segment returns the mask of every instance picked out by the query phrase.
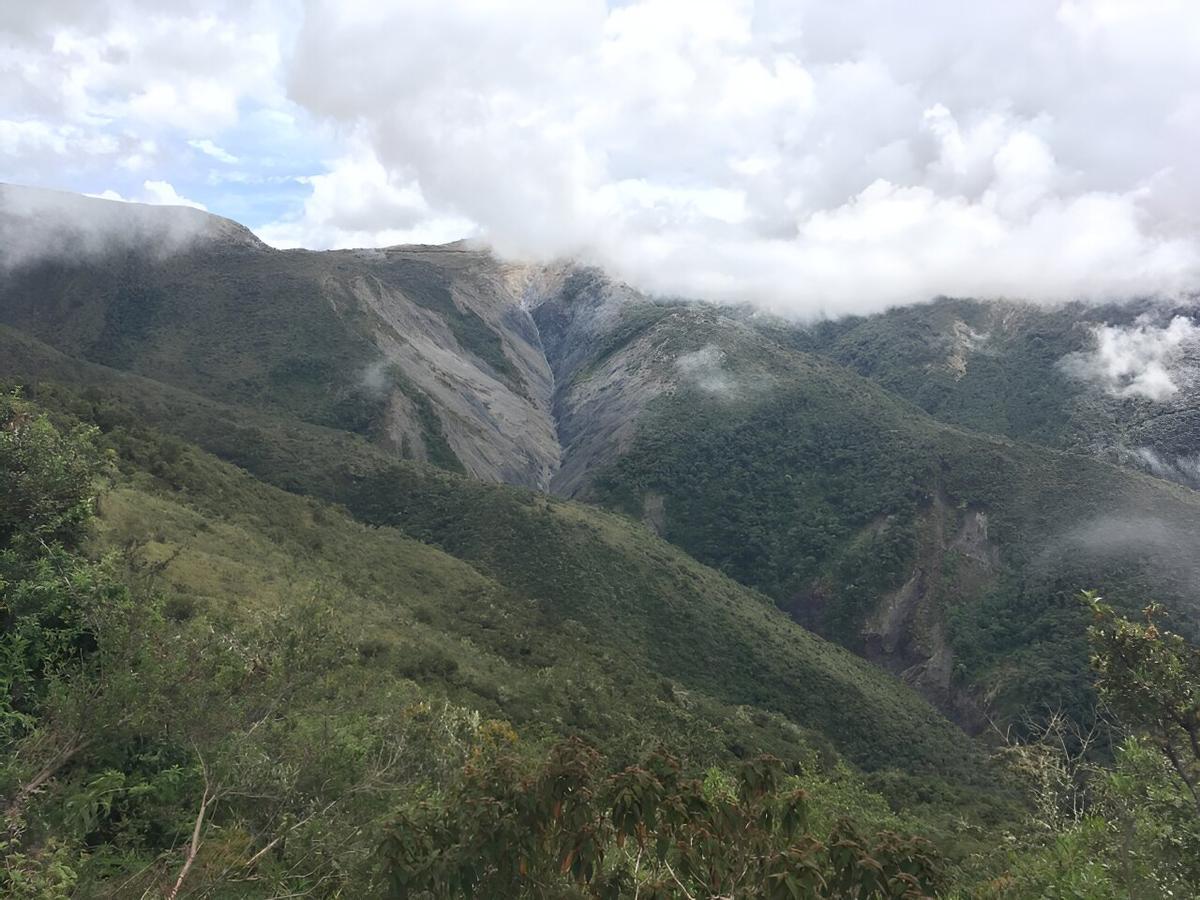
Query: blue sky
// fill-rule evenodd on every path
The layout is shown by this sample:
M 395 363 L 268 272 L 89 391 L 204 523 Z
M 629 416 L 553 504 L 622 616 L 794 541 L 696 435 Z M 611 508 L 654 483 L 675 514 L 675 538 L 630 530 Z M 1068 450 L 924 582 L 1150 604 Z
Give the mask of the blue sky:
M 272 244 L 315 249 L 478 238 L 510 258 L 583 258 L 649 289 L 713 299 L 749 299 L 785 313 L 863 312 L 943 294 L 1054 300 L 1194 291 L 1200 266 L 1200 13 L 1192 0 L 1010 0 L 972 4 L 951 0 L 889 5 L 868 0 L 401 0 L 45 0 L 0 9 L 0 179 L 141 202 L 195 204 L 247 224 Z

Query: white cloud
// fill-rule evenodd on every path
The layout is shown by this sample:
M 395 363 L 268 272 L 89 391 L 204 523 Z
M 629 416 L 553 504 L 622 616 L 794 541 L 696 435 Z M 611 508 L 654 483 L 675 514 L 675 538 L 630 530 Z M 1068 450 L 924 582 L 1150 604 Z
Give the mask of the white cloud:
M 263 241 L 278 247 L 348 248 L 413 243 L 444 243 L 467 236 L 474 231 L 473 223 L 458 217 L 437 215 L 429 208 L 418 183 L 392 176 L 368 149 L 356 145 L 348 155 L 330 162 L 326 173 L 305 178 L 313 190 L 298 216 L 270 223 L 256 230 Z
M 228 163 L 236 155 L 222 149 L 214 139 L 240 123 L 245 106 L 288 107 L 282 88 L 282 47 L 290 42 L 298 12 L 293 3 L 180 0 L 164 3 L 147 0 L 56 0 L 38 4 L 6 4 L 0 27 L 0 151 L 5 157 L 5 179 L 32 184 L 74 187 L 111 181 L 115 169 L 128 171 L 138 180 L 192 181 L 193 148 Z
M 107 200 L 130 203 L 142 203 L 154 205 L 175 206 L 186 207 L 206 211 L 207 207 L 203 204 L 180 195 L 172 185 L 165 181 L 148 180 L 143 183 L 141 192 L 134 197 L 127 197 L 112 189 L 107 189 L 99 193 L 87 194 L 86 196 Z
M 564 0 L 550 16 L 478 2 L 409 2 L 398 8 L 313 0 L 291 60 L 289 88 L 295 100 L 366 138 L 385 167 L 417 183 L 431 209 L 469 218 L 503 251 L 520 256 L 584 255 L 652 289 L 717 298 L 752 297 L 785 312 L 866 311 L 941 294 L 1000 295 L 1050 300 L 1180 291 L 1197 284 L 1200 180 L 1190 154 L 1200 140 L 1200 13 L 1189 3 L 1124 4 L 1020 0 L 987 10 L 942 0 L 915 8 L 866 2 L 820 3 L 643 0 L 610 8 L 592 0 Z
M 202 204 L 179 195 L 173 186 L 166 181 L 146 180 L 143 185 L 145 193 L 145 201 L 157 205 L 185 206 L 202 210 L 208 209 Z
M 187 142 L 189 146 L 221 162 L 228 164 L 237 164 L 238 158 L 208 139 L 194 139 Z
M 264 190 L 264 237 L 278 244 L 324 247 L 485 236 L 503 253 L 536 259 L 576 254 L 652 290 L 722 299 L 752 299 L 785 313 L 862 312 L 948 293 L 1061 301 L 1195 290 L 1200 272 L 1200 170 L 1192 158 L 1200 140 L 1200 11 L 1191 0 L 1018 0 L 984 6 L 951 0 L 886 5 L 873 0 L 564 0 L 551 4 L 526 0 L 411 0 L 384 4 L 355 0 L 176 0 L 168 5 L 142 0 L 64 1 L 15 7 L 0 20 L 0 151 L 9 151 L 8 175 L 48 184 L 92 173 L 95 189 L 113 184 L 96 174 L 124 167 L 132 178 L 181 184 L 264 185 L 307 173 L 312 192 L 304 206 L 280 217 L 278 193 Z M 230 139 L 256 109 L 255 149 Z M 288 168 L 298 141 L 311 140 L 300 169 Z M 237 159 L 238 173 L 193 171 Z M 322 173 L 309 160 L 330 159 Z
M 1093 330 L 1096 342 L 1095 350 L 1070 355 L 1063 360 L 1063 368 L 1069 375 L 1096 383 L 1111 395 L 1125 398 L 1138 397 L 1159 402 L 1167 400 L 1179 392 L 1181 380 L 1193 375 L 1183 361 L 1184 351 L 1200 342 L 1200 328 L 1189 318 L 1177 315 L 1166 327 L 1155 325 L 1143 315 L 1135 324 L 1125 327 L 1102 325 Z

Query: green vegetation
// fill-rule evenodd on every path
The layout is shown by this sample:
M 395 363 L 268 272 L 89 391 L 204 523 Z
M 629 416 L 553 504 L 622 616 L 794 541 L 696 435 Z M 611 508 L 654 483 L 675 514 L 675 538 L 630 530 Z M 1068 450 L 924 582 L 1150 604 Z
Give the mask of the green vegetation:
M 1194 894 L 1200 833 L 1190 757 L 1173 767 L 1198 720 L 1195 649 L 1157 625 L 1131 625 L 1097 604 L 1090 636 L 1099 693 L 1119 719 L 1111 753 L 1062 718 L 1024 730 L 1033 737 L 992 761 L 898 683 L 790 623 L 768 600 L 698 564 L 621 516 L 380 457 L 367 443 L 312 443 L 319 463 L 341 446 L 361 449 L 359 473 L 336 469 L 327 484 L 372 527 L 319 500 L 281 491 L 149 425 L 116 395 L 43 383 L 29 387 L 39 406 L 6 394 L 0 404 L 0 575 L 2 727 L 0 891 L 30 898 L 161 896 L 627 896 L 720 896 L 732 891 L 767 896 L 1153 896 Z M 861 516 L 831 577 L 844 584 L 865 557 L 923 553 L 907 535 L 926 526 L 925 509 L 884 522 L 850 473 L 827 488 Z M 181 392 L 151 391 L 138 379 L 108 378 L 146 408 L 183 409 L 202 422 L 213 407 Z M 332 432 L 276 424 L 299 445 Z M 954 498 L 955 472 L 942 468 L 944 490 Z
M 328 507 L 269 488 L 191 448 L 130 423 L 61 428 L 24 401 L 4 399 L 3 491 L 17 513 L 7 521 L 0 588 L 6 624 L 2 675 L 14 700 L 3 713 L 6 764 L 0 772 L 9 838 L 3 846 L 5 891 L 26 896 L 121 896 L 183 884 L 181 897 L 232 884 L 219 896 L 267 896 L 280 891 L 375 890 L 375 850 L 396 808 L 453 783 L 475 747 L 511 727 L 484 726 L 472 706 L 511 721 L 532 737 L 519 755 L 532 760 L 553 734 L 578 734 L 620 759 L 635 760 L 666 738 L 696 765 L 730 766 L 737 756 L 771 751 L 806 763 L 825 828 L 841 809 L 863 807 L 890 823 L 886 805 L 838 762 L 825 737 L 764 709 L 731 705 L 732 692 L 674 658 L 661 667 L 641 655 L 616 606 L 589 617 L 583 607 L 554 609 L 555 594 L 520 594 L 470 565 L 386 529 L 367 529 Z M 843 652 L 821 646 L 760 601 L 650 541 L 652 562 L 666 570 L 661 583 L 640 572 L 647 611 L 684 612 L 663 585 L 682 578 L 695 603 L 750 638 L 780 633 L 772 646 L 794 666 L 811 691 L 863 693 L 863 730 L 831 706 L 824 715 L 846 720 L 845 739 L 857 740 L 906 705 L 915 719 L 908 737 L 885 738 L 930 753 L 941 740 L 947 749 L 929 762 L 944 769 L 972 750 L 910 696 Z M 478 505 L 499 490 L 513 503 L 494 522 L 560 514 L 575 546 L 610 542 L 608 563 L 624 569 L 623 523 L 565 504 L 531 503 L 516 491 L 479 487 L 464 505 Z M 527 589 L 550 587 L 566 559 L 547 556 L 544 571 L 519 574 L 500 547 L 488 567 Z M 95 561 L 82 551 L 97 479 L 107 454 L 109 473 L 92 544 L 105 555 Z M 49 393 L 64 424 L 79 398 Z M 437 476 L 439 503 L 452 496 L 453 479 Z M 473 538 L 462 532 L 453 541 L 466 548 Z
M 877 317 L 839 321 L 820 342 L 807 335 L 790 338 L 874 380 L 891 391 L 910 400 L 939 420 L 984 432 L 1002 434 L 1055 446 L 1064 446 L 1068 437 L 1068 404 L 1079 388 L 1057 366 L 1063 355 L 1083 348 L 1086 332 L 1076 327 L 1077 315 L 1037 315 L 1034 311 L 993 306 L 969 301 L 941 300 L 934 304 L 900 308 Z
M 809 802 L 800 777 L 787 778 L 780 760 L 767 756 L 744 762 L 733 779 L 713 770 L 706 779 L 685 776 L 678 760 L 659 750 L 641 763 L 607 775 L 602 757 L 577 741 L 558 743 L 540 766 L 529 772 L 504 748 L 473 762 L 455 791 L 439 803 L 422 805 L 393 823 L 382 850 L 396 895 L 542 897 L 559 896 L 573 887 L 579 896 L 603 898 L 638 897 L 750 896 L 766 898 L 919 898 L 931 896 L 941 882 L 941 869 L 929 842 L 885 832 L 865 838 L 846 820 L 819 836 L 809 829 Z
M 378 260 L 353 257 L 354 268 L 347 268 L 347 254 L 285 253 L 213 242 L 167 257 L 133 254 L 104 262 L 43 262 L 9 272 L 0 281 L 0 321 L 73 358 L 148 377 L 201 398 L 373 439 L 380 438 L 388 394 L 368 384 L 366 374 L 381 361 L 376 339 L 382 329 L 398 342 L 405 342 L 355 292 L 364 280 L 396 290 L 443 322 L 457 344 L 522 396 L 528 391 L 496 330 L 468 306 L 454 301 L 450 277 L 438 266 L 401 255 Z M 417 404 L 420 428 L 431 435 L 441 435 L 440 412 L 408 381 L 406 394 Z M 439 464 L 454 469 L 461 467 L 443 438 L 433 446 Z
M 1200 651 L 1156 622 L 1157 610 L 1148 608 L 1144 623 L 1123 618 L 1090 591 L 1081 604 L 1091 615 L 1088 637 L 1092 665 L 1107 714 L 1097 726 L 1084 727 L 1057 713 L 1038 726 L 1035 739 L 1003 750 L 1012 768 L 1025 782 L 1033 805 L 1023 828 L 1004 835 L 996 850 L 980 859 L 980 872 L 991 871 L 965 894 L 985 898 L 1073 897 L 1149 900 L 1165 897 L 1192 897 L 1200 890 L 1200 805 L 1195 794 L 1200 760 L 1197 732 L 1200 727 Z
M 0 721 L 0 895 L 23 897 L 525 896 L 530 897 L 1194 897 L 1200 856 L 1200 655 L 1200 501 L 1190 490 L 1016 438 L 1071 449 L 1099 422 L 1123 439 L 1146 427 L 1190 447 L 1188 416 L 1140 419 L 1136 406 L 1090 405 L 1056 363 L 1087 338 L 1070 313 L 955 301 L 802 329 L 731 308 L 660 301 L 615 305 L 630 292 L 595 272 L 574 272 L 534 319 L 492 302 L 513 274 L 466 250 L 278 253 L 246 240 L 212 240 L 165 258 L 135 253 L 13 270 L 0 289 Z M 547 473 L 557 451 L 541 431 L 530 444 L 487 445 L 514 404 L 540 430 L 554 409 L 564 453 L 597 507 L 469 479 L 450 442 L 475 429 L 490 471 Z M 448 411 L 418 365 L 431 359 L 467 402 Z M 937 713 L 908 683 L 969 728 L 996 727 L 976 741 Z M 1094 585 L 1115 602 L 1078 601 L 1079 586 Z M 540 378 L 536 403 L 531 400 L 521 372 Z M 1126 617 L 1156 598 L 1145 624 Z
M 1070 378 L 1061 366 L 1066 356 L 1093 348 L 1092 328 L 1097 325 L 1130 326 L 1142 315 L 1165 323 L 1174 314 L 1195 315 L 1187 304 L 1173 310 L 1147 300 L 1102 306 L 1079 304 L 1046 307 L 1000 302 L 942 299 L 932 303 L 898 308 L 870 318 L 849 318 L 803 328 L 779 321 L 760 326 L 763 332 L 790 347 L 825 356 L 879 383 L 891 392 L 908 399 L 942 422 L 1143 467 L 1135 449 L 1148 447 L 1165 459 L 1192 456 L 1200 435 L 1198 407 L 1183 394 L 1167 406 L 1141 399 L 1109 396 L 1096 385 Z M 1181 480 L 1196 486 L 1181 472 Z
M 944 426 L 904 401 L 835 365 L 755 337 L 740 327 L 713 325 L 702 312 L 693 315 L 691 330 L 674 322 L 673 335 L 695 347 L 718 341 L 729 380 L 747 386 L 734 400 L 685 383 L 650 406 L 625 454 L 595 476 L 590 498 L 638 518 L 648 495 L 663 498 L 664 536 L 696 558 L 765 593 L 803 622 L 855 649 L 862 649 L 868 621 L 913 577 L 924 601 L 924 622 L 904 624 L 903 641 L 936 640 L 927 634 L 939 629 L 955 656 L 950 691 L 966 699 L 986 694 L 992 713 L 1009 722 L 1049 703 L 1084 719 L 1093 705 L 1084 640 L 1085 619 L 1071 598 L 1080 584 L 1097 584 L 1132 610 L 1151 596 L 1160 596 L 1186 634 L 1200 621 L 1192 586 L 1198 573 L 1190 538 L 1200 527 L 1200 503 L 1194 494 L 1098 462 Z M 971 532 L 974 515 L 986 515 L 986 531 Z M 952 563 L 967 554 L 967 570 Z
M 386 373 L 387 379 L 414 405 L 426 456 L 426 461 L 435 466 L 454 472 L 465 474 L 465 470 L 460 460 L 447 441 L 443 426 L 428 395 L 416 385 L 397 367 L 390 367 Z M 404 458 L 412 458 L 408 454 L 401 453 Z
M 453 650 L 464 676 L 477 665 L 479 644 L 525 669 L 589 664 L 575 675 L 552 679 L 560 689 L 571 683 L 582 728 L 596 710 L 628 706 L 623 718 L 598 717 L 594 726 L 618 735 L 649 709 L 675 711 L 688 720 L 708 696 L 719 702 L 711 717 L 719 722 L 741 704 L 767 708 L 831 740 L 849 756 L 871 767 L 899 763 L 934 770 L 961 763 L 965 743 L 914 696 L 861 661 L 795 627 L 766 600 L 699 565 L 620 518 L 518 489 L 487 485 L 400 462 L 357 479 L 342 498 L 362 519 L 394 528 L 365 529 L 342 514 L 313 512 L 327 507 L 276 490 L 141 426 L 116 404 L 42 386 L 39 398 L 79 417 L 97 416 L 106 423 L 105 441 L 118 450 L 131 479 L 154 472 L 153 492 L 119 489 L 106 496 L 101 523 L 112 522 L 114 544 L 130 540 L 145 518 L 161 524 L 160 556 L 212 533 L 180 510 L 167 516 L 162 497 L 239 528 L 227 541 L 238 549 L 213 548 L 242 562 L 256 588 L 273 568 L 284 582 L 289 565 L 268 560 L 312 555 L 341 581 L 395 608 L 405 566 L 469 571 L 473 577 L 459 599 L 439 605 L 417 594 L 407 602 L 440 625 L 470 638 L 471 646 Z M 685 705 L 660 695 L 663 678 L 696 695 Z M 520 723 L 541 715 L 514 700 L 505 716 Z M 494 673 L 480 672 L 477 683 L 495 702 Z M 638 682 L 644 683 L 644 702 L 621 693 Z M 213 578 L 213 560 L 196 562 L 199 577 Z M 743 747 L 738 728 L 720 746 Z M 268 552 L 253 532 L 260 531 L 278 548 Z M 435 580 L 429 590 L 436 596 L 451 589 Z M 163 575 L 179 572 L 187 551 Z M 612 688 L 586 687 L 598 676 Z

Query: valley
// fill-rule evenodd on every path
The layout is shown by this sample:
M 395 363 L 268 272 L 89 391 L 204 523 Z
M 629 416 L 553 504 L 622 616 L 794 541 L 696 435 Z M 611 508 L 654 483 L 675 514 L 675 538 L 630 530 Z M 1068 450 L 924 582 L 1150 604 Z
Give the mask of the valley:
M 42 415 L 65 436 L 83 429 L 106 460 L 86 553 L 162 604 L 163 628 L 228 635 L 232 646 L 276 621 L 315 614 L 336 642 L 335 661 L 295 691 L 296 707 L 266 714 L 286 731 L 332 715 L 345 730 L 430 702 L 519 732 L 529 759 L 558 738 L 580 739 L 629 764 L 664 735 L 691 766 L 721 768 L 761 753 L 805 761 L 806 770 L 940 838 L 960 866 L 988 840 L 952 837 L 956 814 L 991 827 L 1020 814 L 1019 788 L 992 756 L 997 734 L 1033 739 L 1046 710 L 1092 728 L 1101 716 L 1089 655 L 1089 612 L 1078 593 L 1094 589 L 1124 615 L 1160 602 L 1167 627 L 1194 641 L 1200 633 L 1200 495 L 1191 488 L 1193 393 L 1118 398 L 1069 374 L 1098 328 L 1143 327 L 1150 306 L 1075 309 L 945 300 L 861 319 L 793 322 L 746 307 L 650 296 L 585 265 L 509 263 L 470 243 L 319 252 L 271 249 L 236 224 L 204 214 L 0 187 L 0 236 L 38 231 L 30 216 L 104 222 L 104 241 L 75 239 L 35 255 L 0 252 L 0 377 L 18 418 Z M 403 779 L 384 789 L 376 815 L 410 787 Z

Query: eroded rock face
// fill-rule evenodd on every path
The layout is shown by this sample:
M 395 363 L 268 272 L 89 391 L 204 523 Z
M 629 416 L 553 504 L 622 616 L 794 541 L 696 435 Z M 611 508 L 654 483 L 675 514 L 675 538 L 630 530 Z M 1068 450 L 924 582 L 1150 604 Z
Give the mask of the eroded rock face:
M 595 270 L 565 267 L 541 273 L 527 298 L 555 379 L 553 411 L 562 450 L 561 464 L 548 485 L 553 492 L 568 497 L 578 496 L 586 490 L 588 478 L 598 469 L 621 454 L 633 438 L 636 419 L 646 406 L 673 385 L 671 366 L 654 347 L 652 334 L 643 334 L 605 353 L 603 343 L 620 324 L 622 310 L 627 304 L 645 299 L 635 291 Z
M 326 273 L 323 291 L 345 319 L 363 318 L 379 356 L 368 375 L 390 394 L 383 441 L 415 459 L 430 460 L 428 424 L 419 419 L 434 414 L 440 431 L 467 473 L 483 480 L 517 484 L 572 497 L 585 493 L 590 476 L 624 452 L 633 437 L 637 418 L 651 401 L 674 387 L 681 375 L 675 364 L 678 350 L 664 350 L 652 332 L 616 341 L 627 306 L 647 303 L 645 296 L 598 271 L 567 263 L 525 267 L 503 262 L 489 252 L 460 245 L 316 253 Z M 400 378 L 381 377 L 390 371 Z
M 946 638 L 946 615 L 948 607 L 963 598 L 975 597 L 991 580 L 1000 566 L 999 547 L 989 539 L 987 511 L 976 508 L 954 510 L 939 492 L 921 523 L 922 545 L 910 576 L 900 588 L 882 597 L 864 625 L 862 634 L 865 656 L 898 675 L 964 729 L 976 733 L 986 725 L 983 703 L 954 683 L 954 653 Z
M 344 295 L 348 307 L 368 313 L 370 332 L 381 357 L 375 366 L 394 367 L 403 375 L 403 388 L 381 378 L 393 404 L 414 403 L 404 392 L 424 394 L 446 440 L 466 471 L 479 479 L 546 489 L 559 465 L 560 452 L 552 410 L 554 378 L 543 353 L 537 328 L 521 301 L 526 273 L 500 262 L 487 252 L 452 245 L 438 248 L 395 248 L 379 251 L 346 251 L 347 265 L 360 270 L 350 277 L 331 276 L 327 291 Z M 409 420 L 394 415 L 386 433 L 395 446 L 404 433 L 423 432 Z

